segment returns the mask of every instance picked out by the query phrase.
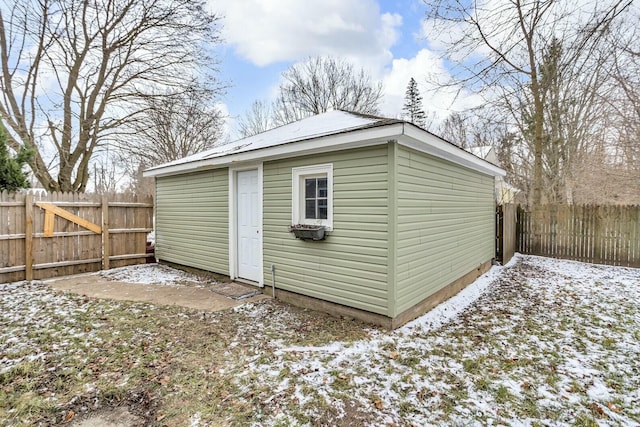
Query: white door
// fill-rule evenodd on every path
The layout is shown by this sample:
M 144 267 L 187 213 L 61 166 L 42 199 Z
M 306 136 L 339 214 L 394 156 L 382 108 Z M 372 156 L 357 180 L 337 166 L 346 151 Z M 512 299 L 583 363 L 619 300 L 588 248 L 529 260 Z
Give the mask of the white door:
M 252 281 L 259 282 L 261 275 L 259 259 L 260 253 L 259 249 L 261 238 L 260 234 L 259 213 L 259 193 L 258 170 L 237 171 L 237 205 L 236 209 L 237 221 L 237 257 L 238 277 Z

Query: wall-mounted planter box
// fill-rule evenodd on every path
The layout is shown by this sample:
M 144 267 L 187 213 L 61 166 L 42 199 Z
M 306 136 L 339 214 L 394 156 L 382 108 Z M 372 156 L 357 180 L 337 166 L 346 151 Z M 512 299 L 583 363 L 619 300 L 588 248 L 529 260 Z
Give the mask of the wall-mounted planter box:
M 311 240 L 315 241 L 324 240 L 326 236 L 325 231 L 325 227 L 321 226 L 312 226 L 296 225 L 290 227 L 290 232 L 293 232 L 296 238 L 304 240 Z

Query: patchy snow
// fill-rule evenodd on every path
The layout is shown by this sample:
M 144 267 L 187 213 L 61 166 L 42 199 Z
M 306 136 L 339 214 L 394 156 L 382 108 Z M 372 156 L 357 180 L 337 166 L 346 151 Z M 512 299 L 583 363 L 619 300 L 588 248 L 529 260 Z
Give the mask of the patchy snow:
M 281 408 L 291 396 L 281 391 L 286 389 L 292 392 L 302 412 L 312 419 L 317 404 L 333 406 L 339 416 L 348 416 L 342 408 L 348 400 L 373 413 L 373 424 L 454 425 L 496 425 L 529 426 L 535 424 L 566 426 L 593 422 L 599 425 L 640 425 L 640 308 L 640 270 L 517 255 L 506 267 L 495 267 L 463 291 L 420 318 L 391 333 L 373 333 L 370 339 L 356 342 L 335 342 L 321 347 L 281 346 L 274 342 L 273 357 L 251 363 L 242 375 L 267 384 L 274 392 L 267 400 L 272 408 Z M 278 409 L 273 416 L 261 420 L 260 425 L 275 425 L 282 422 L 283 413 Z
M 227 144 L 217 146 L 209 150 L 194 154 L 175 161 L 163 164 L 149 169 L 150 171 L 174 165 L 182 164 L 194 161 L 203 160 L 265 148 L 302 140 L 309 139 L 362 128 L 373 124 L 384 119 L 364 117 L 356 114 L 336 110 L 313 116 L 291 123 Z
M 223 350 L 225 363 L 214 367 L 217 373 L 230 376 L 228 382 L 237 387 L 227 402 L 249 409 L 246 424 L 263 425 L 331 424 L 332 420 L 343 425 L 489 425 L 532 426 L 611 425 L 640 426 L 640 270 L 517 255 L 506 267 L 495 267 L 463 291 L 420 318 L 391 333 L 370 330 L 366 339 L 310 346 L 294 345 L 306 340 L 290 339 L 302 330 L 299 316 L 282 304 L 273 301 L 249 304 L 234 309 L 221 317 L 211 316 L 210 328 L 219 328 L 221 318 L 234 317 L 238 323 Z M 8 376 L 33 366 L 45 366 L 50 376 L 63 375 L 66 365 L 53 363 L 59 355 L 61 360 L 77 360 L 80 367 L 104 353 L 104 333 L 118 341 L 121 352 L 136 348 L 157 330 L 138 328 L 133 339 L 129 332 L 106 328 L 106 318 L 121 315 L 123 304 L 112 300 L 108 303 L 55 292 L 40 282 L 20 282 L 0 286 L 0 374 Z M 147 264 L 111 270 L 108 277 L 134 283 L 178 284 L 206 279 L 164 266 Z M 160 309 L 150 305 L 126 305 L 126 313 L 141 319 L 154 319 Z M 209 415 L 195 406 L 189 422 L 194 425 L 210 425 Z M 178 311 L 170 314 L 175 321 L 194 317 L 201 323 L 206 316 Z M 118 387 L 129 384 L 130 378 L 126 374 L 112 380 Z M 89 394 L 100 387 L 87 378 L 85 392 Z M 324 326 L 330 321 L 318 315 L 319 322 Z
M 471 304 L 477 300 L 489 287 L 492 282 L 498 278 L 503 267 L 493 266 L 488 272 L 480 277 L 470 285 L 448 300 L 440 304 L 424 315 L 415 320 L 408 323 L 398 330 L 401 333 L 409 333 L 426 332 L 440 327 L 454 318 Z M 514 257 L 506 266 L 512 266 L 517 262 L 518 258 Z
M 201 415 L 200 413 L 196 413 L 190 418 L 189 423 L 190 427 L 197 427 L 201 425 Z
M 422 316 L 408 323 L 395 332 L 399 334 L 425 333 L 431 330 L 437 329 L 451 320 L 479 298 L 488 288 L 491 283 L 498 278 L 503 267 L 497 266 L 493 266 L 490 270 L 460 292 Z M 293 346 L 276 350 L 280 354 L 288 351 L 301 352 L 317 352 L 334 353 L 349 352 L 352 350 L 345 350 L 345 343 L 336 342 L 320 347 L 305 347 Z M 508 265 L 512 265 L 516 263 L 517 258 L 515 256 Z M 370 345 L 369 341 L 364 345 Z M 359 348 L 354 351 L 359 351 Z
M 147 234 L 147 242 L 151 244 L 152 247 L 155 247 L 155 229 Z
M 128 283 L 151 285 L 172 286 L 178 286 L 188 284 L 204 285 L 212 282 L 211 280 L 180 270 L 165 265 L 153 263 L 154 264 L 142 264 L 111 269 L 102 271 L 96 274 L 113 281 L 118 281 Z
M 100 340 L 92 330 L 78 329 L 74 317 L 83 315 L 86 309 L 78 305 L 76 299 L 69 295 L 53 292 L 42 281 L 9 283 L 0 286 L 0 322 L 3 326 L 0 330 L 0 375 L 23 362 L 42 360 L 56 354 L 80 348 L 83 353 L 77 357 L 85 357 L 99 350 Z M 41 331 L 46 331 L 46 341 L 40 335 Z M 102 326 L 100 322 L 94 322 L 96 329 Z

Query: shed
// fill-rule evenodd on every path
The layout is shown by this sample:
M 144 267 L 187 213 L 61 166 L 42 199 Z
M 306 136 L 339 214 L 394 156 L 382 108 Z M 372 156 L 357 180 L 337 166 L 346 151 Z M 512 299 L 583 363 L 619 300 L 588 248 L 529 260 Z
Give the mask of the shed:
M 340 111 L 330 111 L 146 170 L 145 175 L 155 177 L 156 195 L 156 256 L 159 260 L 226 275 L 276 292 L 277 299 L 394 328 L 420 315 L 463 288 L 488 269 L 495 254 L 495 222 L 494 177 L 505 175 L 502 169 L 408 122 Z M 292 225 L 321 226 L 327 231 L 323 240 L 301 240 L 290 231 Z

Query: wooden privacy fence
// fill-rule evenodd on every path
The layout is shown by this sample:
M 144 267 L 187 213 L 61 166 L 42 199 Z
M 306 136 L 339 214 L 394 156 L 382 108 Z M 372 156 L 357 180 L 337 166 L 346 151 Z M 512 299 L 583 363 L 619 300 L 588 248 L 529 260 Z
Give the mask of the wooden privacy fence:
M 516 233 L 517 205 L 511 204 L 504 204 L 502 205 L 498 205 L 496 211 L 496 259 L 503 264 L 508 263 L 514 255 L 516 248 Z
M 586 262 L 634 267 L 640 267 L 640 206 L 547 205 L 543 207 L 539 223 L 534 222 L 533 213 L 519 208 L 517 221 L 518 251 L 522 253 L 569 259 Z
M 58 193 L 34 195 L 29 194 L 0 192 L 0 283 L 46 278 L 94 271 L 146 262 L 146 234 L 152 230 L 153 204 L 152 198 L 140 198 L 128 195 L 110 195 L 106 196 L 69 193 Z

